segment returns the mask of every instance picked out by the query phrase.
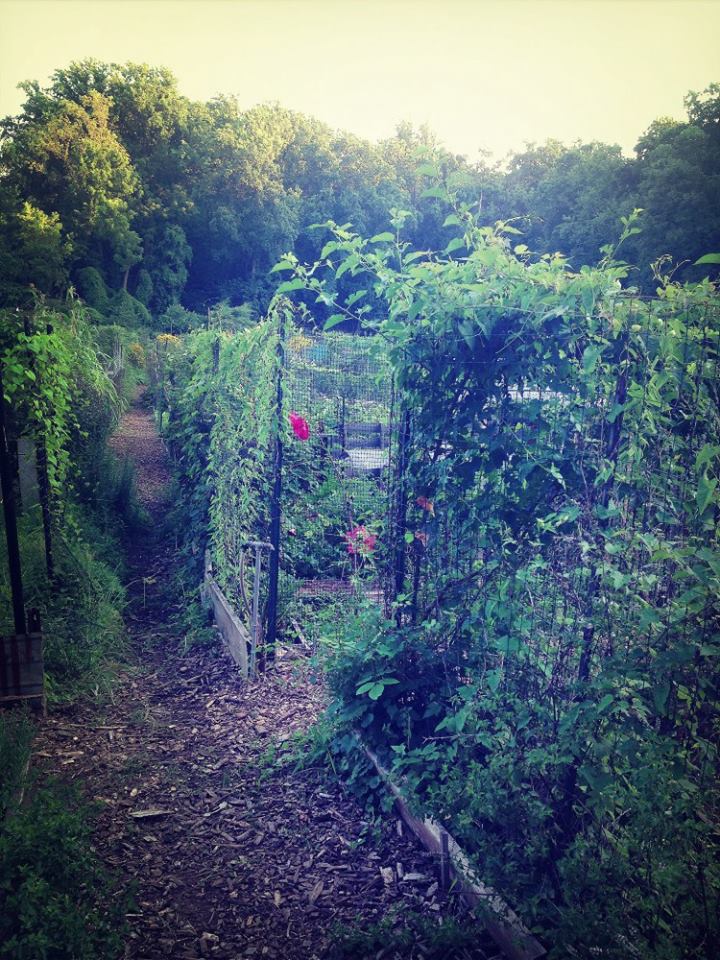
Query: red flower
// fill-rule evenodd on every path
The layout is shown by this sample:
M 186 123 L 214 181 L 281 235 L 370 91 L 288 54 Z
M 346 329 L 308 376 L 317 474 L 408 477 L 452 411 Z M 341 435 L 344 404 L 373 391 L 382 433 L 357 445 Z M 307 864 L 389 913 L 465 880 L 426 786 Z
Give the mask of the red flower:
M 365 526 L 360 525 L 353 528 L 344 534 L 347 545 L 347 552 L 352 555 L 359 555 L 366 556 L 373 552 L 377 541 L 377 536 L 369 531 Z
M 310 429 L 307 420 L 301 416 L 293 412 L 289 413 L 289 419 L 293 432 L 298 439 L 302 441 L 308 441 L 310 434 Z

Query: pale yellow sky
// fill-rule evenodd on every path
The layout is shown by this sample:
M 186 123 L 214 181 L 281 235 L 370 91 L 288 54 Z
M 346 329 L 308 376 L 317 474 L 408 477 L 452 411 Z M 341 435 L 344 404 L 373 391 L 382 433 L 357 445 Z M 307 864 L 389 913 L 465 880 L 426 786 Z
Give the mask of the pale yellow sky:
M 244 107 L 272 99 L 373 140 L 391 135 L 399 120 L 428 124 L 449 148 L 475 159 L 482 147 L 500 157 L 527 141 L 593 139 L 620 144 L 627 153 L 652 120 L 664 115 L 683 117 L 683 95 L 720 79 L 720 2 L 714 0 L 404 0 L 37 0 L 0 0 L 0 117 L 18 111 L 22 98 L 15 85 L 24 78 L 47 82 L 52 71 L 87 56 L 114 62 L 136 61 L 168 66 L 178 77 L 181 91 L 191 98 L 206 100 L 218 93 L 235 93 Z

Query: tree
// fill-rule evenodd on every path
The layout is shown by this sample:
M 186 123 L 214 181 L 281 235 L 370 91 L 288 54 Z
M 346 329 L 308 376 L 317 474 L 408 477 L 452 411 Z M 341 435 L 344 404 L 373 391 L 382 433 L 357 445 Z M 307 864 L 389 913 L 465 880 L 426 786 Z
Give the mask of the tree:
M 142 189 L 127 152 L 109 126 L 110 101 L 103 95 L 93 90 L 82 97 L 80 104 L 67 100 L 56 101 L 41 114 L 33 108 L 12 126 L 12 137 L 3 144 L 2 159 L 6 187 L 49 216 L 57 214 L 65 236 L 73 239 L 73 264 L 98 266 L 117 279 L 142 257 L 140 239 L 132 228 L 133 204 Z M 31 88 L 31 101 L 37 93 Z M 33 120 L 34 111 L 40 115 Z
M 57 213 L 47 214 L 26 200 L 17 211 L 11 210 L 0 214 L 0 298 L 10 303 L 24 302 L 28 297 L 28 289 L 32 287 L 49 296 L 59 296 L 67 282 L 68 276 L 66 265 L 72 250 L 71 240 L 63 236 L 62 224 Z

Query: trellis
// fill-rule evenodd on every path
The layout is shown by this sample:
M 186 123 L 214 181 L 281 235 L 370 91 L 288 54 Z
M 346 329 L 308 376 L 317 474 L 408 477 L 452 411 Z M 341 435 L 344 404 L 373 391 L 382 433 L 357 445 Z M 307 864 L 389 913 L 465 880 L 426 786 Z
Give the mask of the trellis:
M 343 595 L 362 594 L 378 602 L 389 602 L 392 596 L 392 531 L 397 510 L 396 469 L 398 435 L 390 369 L 379 340 L 343 334 L 308 333 L 294 327 L 283 331 L 277 343 L 277 425 L 272 459 L 272 494 L 267 528 L 271 545 L 267 597 L 267 643 L 275 643 L 278 607 L 297 597 L 320 602 Z

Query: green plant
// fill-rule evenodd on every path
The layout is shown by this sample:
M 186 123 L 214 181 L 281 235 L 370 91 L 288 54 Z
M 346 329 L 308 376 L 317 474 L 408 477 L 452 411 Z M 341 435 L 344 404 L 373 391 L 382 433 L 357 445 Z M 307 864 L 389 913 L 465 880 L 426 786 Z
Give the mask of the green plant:
M 704 957 L 718 935 L 717 732 L 720 721 L 720 678 L 717 671 L 720 557 L 717 522 L 720 451 L 716 368 L 720 349 L 720 306 L 711 283 L 682 288 L 664 279 L 656 301 L 641 300 L 621 287 L 629 272 L 611 247 L 599 267 L 573 272 L 561 256 L 532 256 L 511 224 L 483 227 L 470 206 L 454 199 L 431 164 L 427 195 L 449 203 L 445 225 L 455 233 L 440 254 L 415 250 L 401 238 L 408 211 L 395 211 L 393 230 L 367 240 L 333 223 L 319 262 L 305 267 L 290 254 L 277 266 L 291 277 L 277 289 L 280 297 L 302 290 L 332 310 L 327 326 L 351 319 L 366 323 L 387 345 L 398 397 L 409 424 L 404 580 L 390 618 L 368 608 L 346 618 L 328 656 L 337 768 L 357 782 L 363 764 L 353 730 L 378 750 L 420 808 L 446 823 L 480 864 L 481 874 L 548 937 L 556 956 L 626 955 L 625 929 L 643 957 Z M 339 293 L 338 276 L 358 276 L 386 305 L 379 318 Z M 637 232 L 635 215 L 623 220 L 622 244 Z
M 124 928 L 125 896 L 118 894 L 117 882 L 110 877 L 92 850 L 90 811 L 76 791 L 59 783 L 49 783 L 32 791 L 30 799 L 3 822 L 0 835 L 0 953 L 9 960 L 29 960 L 34 957 L 49 960 L 94 960 L 100 956 L 109 960 L 122 955 Z
M 34 726 L 27 711 L 16 709 L 0 713 L 0 823 L 20 790 L 24 785 L 23 780 L 25 776 L 32 741 L 34 734 Z
M 348 927 L 336 925 L 331 931 L 332 943 L 328 953 L 328 960 L 360 960 L 374 958 L 380 953 L 389 960 L 404 960 L 416 957 L 431 960 L 450 960 L 468 957 L 468 951 L 477 948 L 480 934 L 479 926 L 471 924 L 463 925 L 451 918 L 445 918 L 440 922 L 419 915 L 406 913 L 401 916 L 390 916 L 373 925 Z

